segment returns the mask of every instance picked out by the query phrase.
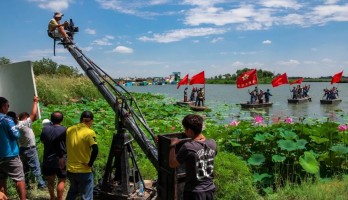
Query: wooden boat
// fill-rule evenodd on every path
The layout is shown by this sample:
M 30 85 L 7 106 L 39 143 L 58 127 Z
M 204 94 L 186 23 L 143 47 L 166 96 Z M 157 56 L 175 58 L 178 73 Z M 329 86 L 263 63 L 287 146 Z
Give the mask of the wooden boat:
M 204 111 L 209 108 L 206 106 L 196 106 L 193 104 L 190 105 L 191 110 L 198 111 Z
M 322 104 L 334 104 L 342 102 L 342 99 L 332 99 L 328 100 L 324 99 L 321 99 L 320 102 Z
M 272 102 L 264 103 L 252 103 L 248 102 L 246 103 L 240 103 L 242 109 L 243 108 L 256 108 L 267 107 L 271 107 L 273 103 Z
M 185 106 L 194 105 L 195 101 L 186 101 L 188 102 L 181 101 L 177 101 L 176 104 L 181 106 Z
M 305 98 L 293 99 L 288 99 L 288 103 L 299 104 L 297 103 L 302 103 L 306 102 L 311 101 L 311 97 L 303 97 Z

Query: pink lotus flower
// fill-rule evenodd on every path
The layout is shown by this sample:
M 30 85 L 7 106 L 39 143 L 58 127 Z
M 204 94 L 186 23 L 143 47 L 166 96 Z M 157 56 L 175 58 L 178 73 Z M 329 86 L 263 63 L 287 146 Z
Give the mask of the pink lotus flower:
M 294 123 L 293 122 L 293 119 L 290 117 L 286 117 L 285 122 L 285 123 L 290 124 Z
M 262 124 L 263 122 L 263 117 L 261 116 L 255 116 L 254 119 L 254 123 L 257 124 Z
M 338 126 L 338 130 L 340 131 L 344 131 L 348 129 L 348 125 L 344 124 L 342 124 Z
M 232 122 L 228 125 L 233 126 L 238 126 L 240 122 L 236 120 L 235 120 L 231 121 Z

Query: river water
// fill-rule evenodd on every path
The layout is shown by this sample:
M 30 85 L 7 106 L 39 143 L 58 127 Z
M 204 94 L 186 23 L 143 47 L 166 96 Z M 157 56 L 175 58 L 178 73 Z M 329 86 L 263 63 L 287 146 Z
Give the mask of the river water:
M 311 86 L 310 88 L 309 95 L 312 99 L 312 101 L 298 104 L 289 104 L 287 101 L 291 96 L 290 90 L 293 86 L 284 85 L 274 88 L 269 84 L 262 84 L 258 85 L 258 88 L 264 90 L 270 89 L 271 96 L 270 101 L 274 103 L 272 107 L 256 109 L 241 109 L 239 103 L 249 101 L 250 97 L 248 90 L 254 90 L 254 85 L 247 88 L 237 89 L 235 84 L 205 84 L 205 90 L 206 98 L 205 105 L 212 109 L 213 111 L 220 110 L 227 120 L 232 120 L 236 118 L 241 118 L 252 117 L 259 114 L 270 116 L 270 118 L 281 117 L 287 117 L 287 116 L 295 118 L 305 117 L 311 119 L 316 119 L 324 121 L 328 119 L 334 121 L 348 123 L 348 83 L 335 84 L 339 91 L 339 96 L 343 101 L 337 104 L 328 105 L 320 104 L 320 100 L 323 96 L 323 89 L 327 88 L 331 89 L 334 86 L 329 83 L 324 82 L 307 83 L 303 82 L 302 86 L 306 84 Z M 168 97 L 179 100 L 183 100 L 183 93 L 185 86 L 181 86 L 178 90 L 175 85 L 150 85 L 148 86 L 130 86 L 125 88 L 130 92 L 147 93 L 162 94 Z M 188 95 L 189 96 L 191 92 L 192 86 L 188 86 L 189 90 Z M 203 87 L 203 85 L 195 85 L 195 87 Z

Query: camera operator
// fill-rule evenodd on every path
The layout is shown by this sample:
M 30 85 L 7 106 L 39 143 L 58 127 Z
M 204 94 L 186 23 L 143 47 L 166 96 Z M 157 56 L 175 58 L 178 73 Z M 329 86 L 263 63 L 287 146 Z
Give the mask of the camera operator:
M 63 27 L 68 25 L 68 22 L 64 22 L 64 24 L 60 24 L 60 21 L 64 15 L 60 12 L 55 12 L 53 17 L 50 21 L 48 25 L 48 30 L 50 37 L 55 38 L 63 38 L 63 42 L 67 43 L 71 43 L 72 42 Z

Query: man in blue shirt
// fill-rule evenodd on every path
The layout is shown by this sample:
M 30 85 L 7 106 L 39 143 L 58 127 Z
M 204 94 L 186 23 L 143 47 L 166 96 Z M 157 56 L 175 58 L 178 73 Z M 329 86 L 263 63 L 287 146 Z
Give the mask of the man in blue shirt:
M 14 122 L 12 118 L 6 115 L 9 109 L 9 103 L 7 99 L 3 97 L 0 97 L 0 191 L 6 193 L 6 181 L 8 176 L 15 182 L 18 193 L 21 200 L 26 200 L 26 194 L 24 176 L 23 165 L 19 157 L 19 150 L 17 142 L 20 136 L 20 133 Z

